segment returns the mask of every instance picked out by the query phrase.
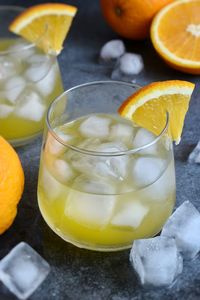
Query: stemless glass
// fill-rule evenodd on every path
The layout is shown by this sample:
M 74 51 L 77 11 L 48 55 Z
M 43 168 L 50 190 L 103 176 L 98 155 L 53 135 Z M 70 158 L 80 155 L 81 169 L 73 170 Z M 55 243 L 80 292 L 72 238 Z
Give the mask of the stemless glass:
M 0 6 L 0 69 L 0 134 L 15 146 L 27 143 L 40 133 L 43 129 L 46 112 L 50 104 L 63 90 L 59 68 L 56 57 L 47 55 L 36 47 L 35 45 L 31 44 L 11 33 L 8 28 L 13 19 L 23 11 L 23 8 L 14 6 Z
M 143 128 L 139 128 L 130 121 L 119 116 L 117 112 L 119 107 L 123 101 L 137 90 L 140 86 L 123 82 L 111 81 L 101 81 L 80 85 L 70 89 L 57 98 L 51 105 L 48 112 L 41 156 L 38 186 L 38 197 L 39 207 L 43 217 L 52 230 L 65 240 L 79 247 L 102 251 L 114 251 L 131 247 L 134 239 L 150 237 L 158 233 L 171 213 L 175 202 L 175 174 L 172 144 L 166 134 L 168 121 L 159 136 L 154 136 Z M 136 148 L 134 144 L 138 138 L 142 145 Z M 126 148 L 125 143 L 133 145 Z M 116 142 L 115 134 L 119 138 Z M 148 140 L 150 136 L 154 139 Z

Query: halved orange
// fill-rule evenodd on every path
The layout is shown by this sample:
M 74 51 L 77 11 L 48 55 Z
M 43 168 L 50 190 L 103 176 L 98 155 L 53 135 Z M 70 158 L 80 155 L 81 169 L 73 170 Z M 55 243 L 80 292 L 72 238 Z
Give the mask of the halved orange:
M 166 112 L 170 113 L 169 114 L 169 121 L 168 134 L 170 138 L 178 144 L 180 142 L 182 130 L 184 125 L 184 121 L 189 105 L 191 95 L 194 89 L 194 84 L 190 82 L 177 80 L 168 80 L 170 81 L 156 82 L 152 83 L 142 88 L 125 100 L 119 109 L 119 113 L 124 117 L 132 120 L 138 125 L 152 132 L 157 135 L 159 135 L 165 126 L 166 122 Z
M 10 25 L 9 28 L 10 31 L 23 37 L 27 40 L 35 44 L 39 47 L 43 49 L 47 53 L 57 55 L 61 52 L 63 42 L 68 32 L 72 22 L 74 16 L 75 16 L 77 9 L 76 7 L 60 3 L 47 3 L 33 6 L 27 9 L 17 16 Z
M 165 60 L 165 62 L 174 68 L 187 73 L 196 74 L 200 74 L 200 0 L 182 0 L 180 1 L 176 1 L 168 5 L 161 10 L 159 12 L 153 20 L 151 27 L 151 39 L 154 46 L 159 55 Z

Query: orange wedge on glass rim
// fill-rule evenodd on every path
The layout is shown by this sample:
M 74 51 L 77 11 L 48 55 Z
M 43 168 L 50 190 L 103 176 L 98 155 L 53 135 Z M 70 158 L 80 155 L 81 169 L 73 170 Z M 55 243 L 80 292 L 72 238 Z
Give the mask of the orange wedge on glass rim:
M 14 33 L 21 36 L 30 42 L 35 44 L 49 54 L 57 55 L 62 51 L 63 45 L 64 40 L 67 35 L 74 17 L 77 11 L 77 8 L 73 6 L 60 3 L 47 3 L 33 6 L 25 10 L 15 18 L 9 27 L 9 30 Z
M 187 73 L 196 74 L 200 74 L 200 0 L 183 0 L 179 1 L 175 1 L 165 7 L 161 10 L 159 12 L 154 19 L 151 26 L 151 38 L 153 45 L 155 49 L 158 53 L 165 61 L 169 65 L 176 69 Z
M 152 83 L 142 88 L 132 95 L 126 100 L 124 101 L 119 109 L 119 113 L 124 117 L 130 119 L 138 125 L 152 132 L 157 135 L 161 133 L 166 124 L 166 115 L 168 111 L 169 117 L 168 134 L 172 141 L 175 141 L 177 145 L 180 142 L 182 130 L 184 125 L 184 121 L 189 105 L 191 95 L 194 89 L 194 84 L 190 82 L 177 80 L 168 80 L 170 81 L 156 82 Z

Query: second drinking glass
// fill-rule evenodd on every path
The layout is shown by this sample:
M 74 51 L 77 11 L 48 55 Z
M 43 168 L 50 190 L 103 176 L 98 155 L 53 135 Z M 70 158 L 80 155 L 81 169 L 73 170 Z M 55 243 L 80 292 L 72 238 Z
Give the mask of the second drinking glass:
M 34 45 L 29 44 L 24 40 L 16 36 L 8 31 L 8 27 L 17 15 L 23 11 L 23 8 L 12 6 L 2 6 L 0 9 L 0 26 L 1 30 L 0 37 L 0 120 L 0 134 L 15 146 L 24 144 L 39 134 L 43 129 L 46 112 L 48 107 L 54 98 L 60 94 L 63 90 L 59 68 L 56 57 L 45 54 Z

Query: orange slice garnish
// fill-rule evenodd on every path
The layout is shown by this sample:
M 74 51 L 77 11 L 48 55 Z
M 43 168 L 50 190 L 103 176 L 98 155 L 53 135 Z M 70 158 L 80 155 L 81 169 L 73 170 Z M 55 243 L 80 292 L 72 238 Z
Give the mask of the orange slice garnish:
M 148 85 L 142 88 L 138 91 L 132 95 L 123 103 L 119 109 L 119 113 L 124 117 L 132 120 L 138 125 L 152 132 L 157 135 L 159 135 L 165 126 L 166 122 L 166 112 L 170 113 L 169 114 L 169 122 L 168 133 L 170 138 L 177 143 L 180 142 L 182 130 L 184 125 L 184 121 L 189 105 L 190 98 L 194 88 L 194 84 L 186 81 L 174 80 L 170 80 L 172 81 L 155 82 Z
M 12 32 L 16 34 L 21 36 L 30 42 L 35 44 L 39 47 L 43 49 L 46 53 L 51 54 L 57 55 L 61 52 L 63 43 L 67 35 L 71 25 L 73 19 L 77 11 L 76 7 L 60 3 L 49 3 L 45 4 L 40 4 L 29 8 L 24 11 L 14 19 L 9 28 Z

